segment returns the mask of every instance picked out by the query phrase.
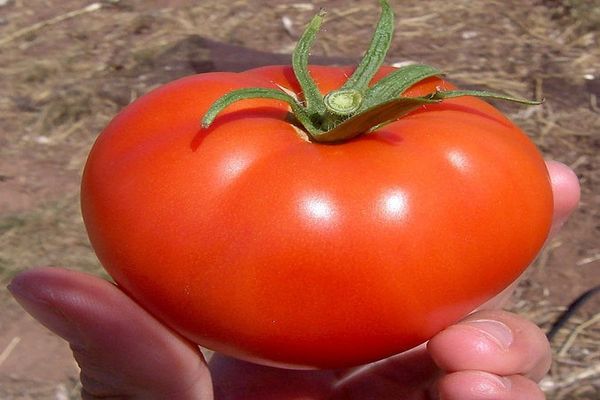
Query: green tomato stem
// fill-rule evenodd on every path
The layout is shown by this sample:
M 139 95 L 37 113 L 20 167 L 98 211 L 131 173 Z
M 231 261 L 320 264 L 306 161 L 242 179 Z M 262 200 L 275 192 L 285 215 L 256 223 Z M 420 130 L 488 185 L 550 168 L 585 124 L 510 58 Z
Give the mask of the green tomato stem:
M 439 100 L 465 96 L 470 96 L 482 98 L 494 99 L 508 101 L 525 105 L 539 105 L 544 103 L 543 99 L 539 101 L 512 97 L 504 94 L 487 91 L 469 90 L 452 90 L 450 91 L 436 91 L 429 96 L 430 99 Z
M 369 83 L 383 63 L 388 51 L 393 37 L 394 25 L 394 13 L 386 0 L 380 0 L 382 12 L 369 47 L 358 66 L 351 76 L 342 87 L 342 90 L 352 89 L 363 93 L 367 88 Z
M 332 129 L 350 116 L 356 113 L 361 106 L 363 97 L 359 91 L 352 89 L 342 89 L 333 91 L 327 94 L 324 99 L 324 103 L 326 108 L 326 112 L 322 119 L 320 128 L 325 131 Z
M 292 65 L 296 78 L 300 84 L 305 102 L 305 110 L 313 122 L 322 118 L 326 111 L 326 108 L 321 94 L 316 84 L 308 71 L 308 60 L 310 50 L 322 23 L 325 15 L 325 11 L 321 11 L 311 20 L 297 44 L 292 56 Z
M 382 12 L 369 47 L 354 72 L 341 88 L 323 96 L 309 71 L 309 53 L 322 24 L 325 14 L 322 10 L 311 20 L 300 39 L 292 55 L 292 66 L 302 91 L 301 96 L 303 101 L 282 91 L 266 88 L 255 88 L 241 89 L 228 93 L 213 103 L 202 119 L 202 127 L 209 127 L 218 114 L 231 104 L 242 99 L 255 98 L 269 98 L 286 102 L 290 107 L 295 120 L 306 132 L 311 141 L 319 143 L 340 143 L 371 132 L 389 123 L 426 104 L 438 103 L 446 99 L 462 96 L 474 96 L 484 98 L 505 100 L 527 105 L 536 105 L 542 102 L 515 98 L 494 92 L 465 90 L 437 91 L 422 97 L 402 97 L 403 93 L 409 88 L 427 78 L 444 75 L 441 71 L 431 66 L 417 64 L 408 66 L 395 70 L 371 86 L 369 84 L 383 63 L 392 40 L 394 27 L 394 16 L 388 0 L 380 0 Z
M 436 76 L 442 76 L 443 72 L 435 68 L 427 65 L 417 64 L 411 64 L 398 69 L 384 77 L 366 91 L 362 105 L 359 111 L 367 109 L 381 102 L 381 99 L 390 99 L 401 95 L 402 93 L 415 84 L 425 79 Z
M 438 103 L 442 100 L 433 99 L 426 97 L 397 97 L 376 105 L 353 116 L 341 122 L 334 127 L 317 134 L 314 138 L 315 141 L 322 143 L 334 143 L 343 142 L 358 136 L 366 134 L 396 120 L 414 110 L 426 104 Z
M 245 99 L 261 98 L 278 100 L 286 102 L 291 108 L 293 114 L 303 126 L 307 129 L 310 136 L 317 135 L 321 132 L 314 127 L 307 112 L 297 101 L 297 100 L 285 92 L 274 89 L 264 88 L 246 88 L 233 91 L 226 94 L 217 100 L 206 113 L 203 118 L 201 124 L 203 128 L 208 129 L 218 114 L 234 102 Z

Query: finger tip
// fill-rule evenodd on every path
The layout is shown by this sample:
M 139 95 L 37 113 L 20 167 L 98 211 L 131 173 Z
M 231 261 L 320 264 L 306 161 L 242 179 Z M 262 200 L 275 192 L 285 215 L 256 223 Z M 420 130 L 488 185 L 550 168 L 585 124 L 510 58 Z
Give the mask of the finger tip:
M 458 323 L 447 328 L 436 335 L 428 342 L 428 350 L 431 357 L 439 368 L 447 372 L 452 372 L 464 370 L 482 370 L 503 375 L 507 375 L 524 373 L 530 376 L 540 377 L 547 372 L 551 358 L 551 351 L 546 336 L 537 326 L 525 318 L 499 310 L 475 312 Z
M 31 315 L 43 323 L 46 314 L 58 314 L 68 320 L 86 322 L 92 325 L 110 310 L 127 310 L 127 304 L 126 297 L 107 281 L 86 273 L 55 267 L 42 266 L 28 269 L 17 274 L 10 282 L 7 288 L 18 303 Z M 50 327 L 54 331 L 58 330 Z
M 438 381 L 437 388 L 441 398 L 450 399 L 465 399 L 488 398 L 505 398 L 505 395 L 510 392 L 512 384 L 510 379 L 486 372 L 473 370 L 475 371 L 461 371 L 452 373 L 444 376 Z
M 18 273 L 10 282 L 7 288 L 17 303 L 31 316 L 43 325 L 72 344 L 80 345 L 82 341 L 78 331 L 65 313 L 65 297 L 57 295 L 57 277 L 62 277 L 67 271 L 56 268 L 48 267 L 36 267 Z
M 533 381 L 521 375 L 502 376 L 483 371 L 475 370 L 470 371 L 460 371 L 445 375 L 439 379 L 436 385 L 436 389 L 439 398 L 446 400 L 504 399 L 519 400 L 543 400 L 545 397 L 539 386 Z
M 34 267 L 18 273 L 12 278 L 7 286 L 7 290 L 14 296 L 24 295 L 24 294 L 37 291 L 44 288 L 45 285 L 39 285 L 40 279 L 44 279 L 44 277 L 51 274 L 55 268 L 47 267 Z
M 84 273 L 56 267 L 42 266 L 31 268 L 20 272 L 12 278 L 7 287 L 10 293 L 14 296 L 21 296 L 34 297 L 52 304 L 70 297 L 68 296 L 58 296 L 59 293 L 66 294 L 70 294 L 78 288 L 84 288 L 88 282 L 94 282 L 96 278 Z
M 473 347 L 470 333 L 460 325 L 452 325 L 439 333 L 428 342 L 427 347 L 429 354 L 439 368 L 445 371 L 456 371 L 461 369 L 465 365 L 473 364 L 473 353 L 480 353 L 485 351 L 482 347 L 482 342 Z
M 555 214 L 558 219 L 565 218 L 577 207 L 580 199 L 581 191 L 578 177 L 574 171 L 566 165 L 557 161 L 548 161 L 547 165 L 553 190 Z

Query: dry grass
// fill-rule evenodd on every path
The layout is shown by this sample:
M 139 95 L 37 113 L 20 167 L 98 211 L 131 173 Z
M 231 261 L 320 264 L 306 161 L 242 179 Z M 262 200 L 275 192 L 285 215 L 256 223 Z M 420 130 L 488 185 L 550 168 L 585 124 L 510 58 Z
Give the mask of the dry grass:
M 82 0 L 57 1 L 15 0 L 0 8 L 0 91 L 6 95 L 0 96 L 0 281 L 5 282 L 15 273 L 32 265 L 62 265 L 96 273 L 101 271 L 91 251 L 80 220 L 78 201 L 78 182 L 85 156 L 97 133 L 124 104 L 157 84 L 140 71 L 157 71 L 156 56 L 192 33 L 271 52 L 290 52 L 301 28 L 321 5 L 330 10 L 326 30 L 320 35 L 315 52 L 327 55 L 357 57 L 367 46 L 378 9 L 377 1 L 322 1 L 306 2 L 259 0 L 184 2 L 170 8 L 167 0 L 86 2 Z M 570 285 L 573 297 L 586 286 L 585 276 L 600 259 L 598 236 L 600 193 L 600 113 L 597 105 L 600 94 L 599 5 L 594 1 L 565 0 L 541 1 L 425 1 L 408 0 L 396 8 L 402 13 L 389 61 L 412 60 L 436 65 L 446 71 L 451 79 L 470 87 L 492 88 L 520 96 L 548 99 L 544 105 L 525 109 L 509 105 L 498 105 L 530 134 L 546 155 L 571 165 L 580 175 L 583 191 L 582 206 L 573 223 L 538 259 L 538 268 L 519 289 L 512 308 L 547 328 L 567 302 L 554 282 L 562 277 L 576 281 Z M 557 364 L 544 384 L 549 399 L 597 399 L 600 392 L 600 329 L 597 315 L 586 309 L 562 330 L 554 343 Z M 560 271 L 577 266 L 573 273 Z M 31 398 L 47 398 L 32 392 Z
M 555 351 L 554 366 L 551 374 L 544 379 L 542 386 L 551 399 L 557 400 L 570 399 L 597 399 L 600 381 L 600 313 L 590 316 L 576 317 L 562 330 L 555 341 Z

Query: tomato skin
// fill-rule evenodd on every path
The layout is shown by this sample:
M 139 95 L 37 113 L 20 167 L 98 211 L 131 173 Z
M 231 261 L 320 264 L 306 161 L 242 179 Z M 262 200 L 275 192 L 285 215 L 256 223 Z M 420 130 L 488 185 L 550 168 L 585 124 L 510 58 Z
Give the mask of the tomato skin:
M 288 105 L 274 100 L 243 100 L 226 109 L 209 129 L 200 129 L 199 120 L 217 98 L 238 87 L 285 87 L 300 92 L 289 67 L 267 67 L 240 73 L 212 73 L 183 78 L 152 91 L 124 109 L 100 135 L 89 156 L 82 180 L 82 211 L 90 240 L 103 266 L 125 291 L 170 327 L 196 343 L 233 356 L 265 364 L 296 367 L 338 368 L 371 362 L 414 347 L 493 297 L 517 278 L 542 247 L 550 227 L 553 203 L 549 178 L 542 157 L 530 140 L 494 107 L 476 98 L 462 97 L 427 106 L 367 136 L 336 145 L 307 143 L 287 120 Z M 311 72 L 323 93 L 342 86 L 350 69 L 334 67 L 311 67 Z M 408 90 L 409 95 L 420 95 L 451 84 L 430 78 Z M 383 68 L 378 78 L 392 70 Z

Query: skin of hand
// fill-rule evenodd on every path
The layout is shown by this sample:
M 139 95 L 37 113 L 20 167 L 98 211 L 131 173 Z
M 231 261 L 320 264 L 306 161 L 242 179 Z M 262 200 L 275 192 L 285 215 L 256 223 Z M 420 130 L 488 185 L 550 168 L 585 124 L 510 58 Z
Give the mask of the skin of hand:
M 160 323 L 114 285 L 96 277 L 59 268 L 35 268 L 17 275 L 9 285 L 9 290 L 26 311 L 51 330 L 68 341 L 81 370 L 82 399 L 261 400 L 339 400 L 396 399 L 419 400 L 535 400 L 545 398 L 537 383 L 548 371 L 551 361 L 550 347 L 543 332 L 532 323 L 516 315 L 498 309 L 510 294 L 512 287 L 462 320 L 439 333 L 426 344 L 407 352 L 373 364 L 347 370 L 329 370 L 297 371 L 260 366 L 216 354 L 207 362 L 197 347 Z M 552 232 L 556 232 L 575 208 L 579 200 L 579 185 L 575 174 L 563 164 L 551 161 L 547 163 L 553 187 L 555 211 Z

